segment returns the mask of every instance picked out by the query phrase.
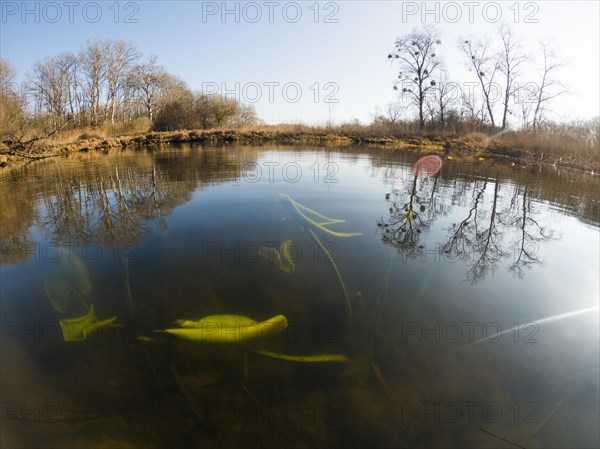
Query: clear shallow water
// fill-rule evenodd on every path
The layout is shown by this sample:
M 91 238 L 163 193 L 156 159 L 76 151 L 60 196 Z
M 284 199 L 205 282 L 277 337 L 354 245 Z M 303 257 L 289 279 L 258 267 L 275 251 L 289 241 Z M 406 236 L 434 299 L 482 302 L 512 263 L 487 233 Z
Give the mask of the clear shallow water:
M 337 151 L 315 148 L 255 148 L 205 149 L 185 146 L 149 151 L 84 154 L 32 163 L 16 171 L 0 173 L 2 260 L 1 268 L 2 356 L 1 363 L 2 447 L 235 447 L 244 445 L 278 447 L 498 447 L 504 443 L 489 432 L 525 447 L 598 447 L 599 410 L 599 286 L 599 178 L 578 172 L 509 166 L 489 161 L 470 163 L 447 160 L 438 177 L 414 178 L 412 167 L 419 156 L 356 149 Z M 152 331 L 172 327 L 175 319 L 196 319 L 213 314 L 239 314 L 260 321 L 281 313 L 290 321 L 286 332 L 247 347 L 175 341 Z M 67 341 L 58 321 L 85 315 L 91 304 L 98 321 L 117 316 L 116 321 L 80 341 Z M 335 232 L 363 234 L 351 237 L 333 236 L 303 221 L 280 193 L 327 217 L 346 221 L 326 226 Z M 296 355 L 345 354 L 351 361 L 340 363 L 296 363 L 264 357 L 248 349 Z M 292 240 L 293 273 L 258 255 L 260 246 L 277 247 Z M 347 301 L 331 261 L 310 230 L 333 257 L 348 295 Z M 138 341 L 138 335 L 156 338 L 154 343 Z M 60 287 L 72 289 L 66 300 Z

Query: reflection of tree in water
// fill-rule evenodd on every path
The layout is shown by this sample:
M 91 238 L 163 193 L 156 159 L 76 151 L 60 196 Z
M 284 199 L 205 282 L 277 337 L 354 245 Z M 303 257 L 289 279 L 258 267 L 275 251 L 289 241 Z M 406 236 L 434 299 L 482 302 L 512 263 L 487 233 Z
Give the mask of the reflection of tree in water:
M 448 239 L 438 249 L 446 260 L 460 260 L 467 264 L 466 280 L 475 283 L 496 270 L 502 260 L 515 254 L 507 269 L 519 277 L 523 277 L 523 268 L 542 264 L 538 251 L 538 244 L 551 238 L 551 233 L 533 218 L 533 205 L 528 184 L 515 184 L 511 199 L 506 206 L 501 195 L 501 182 L 498 173 L 491 179 L 485 178 L 440 185 L 440 176 L 421 179 L 414 176 L 410 188 L 403 192 L 396 190 L 385 196 L 390 205 L 388 217 L 377 222 L 384 242 L 395 247 L 409 257 L 421 256 L 424 246 L 418 242 L 439 216 L 450 212 L 450 207 L 466 203 L 468 208 L 464 218 L 450 226 Z M 504 239 L 503 235 L 514 235 L 515 239 Z
M 475 183 L 476 188 L 472 190 L 472 199 L 473 203 L 465 219 L 458 223 L 453 223 L 450 228 L 451 234 L 450 238 L 442 247 L 442 251 L 451 258 L 456 258 L 460 260 L 468 259 L 470 254 L 472 254 L 476 245 L 476 241 L 474 237 L 477 233 L 477 226 L 479 211 L 479 207 L 487 185 L 487 180 L 482 183 L 478 182 Z M 482 184 L 480 188 L 477 184 Z
M 386 200 L 389 205 L 389 215 L 387 219 L 381 218 L 378 222 L 378 226 L 382 231 L 382 238 L 384 242 L 393 245 L 410 257 L 414 257 L 419 254 L 423 247 L 419 242 L 422 232 L 428 228 L 435 215 L 435 210 L 441 210 L 436 206 L 435 195 L 437 184 L 437 176 L 432 178 L 424 178 L 414 174 L 412 178 L 411 187 L 407 198 L 402 190 L 394 189 L 391 194 L 386 195 Z
M 130 167 L 123 170 L 117 165 L 110 171 L 96 172 L 92 182 L 77 182 L 73 179 L 65 179 L 62 173 L 57 172 L 54 178 L 53 195 L 43 197 L 42 200 L 46 213 L 41 224 L 43 229 L 53 235 L 53 240 L 59 242 L 72 242 L 78 245 L 93 243 L 112 246 L 134 244 L 150 232 L 147 220 L 157 219 L 164 228 L 164 217 L 177 205 L 189 200 L 196 184 L 194 180 L 187 182 L 169 182 L 164 173 L 153 164 L 150 170 L 138 171 Z
M 91 244 L 114 246 L 125 246 L 137 243 L 151 232 L 150 221 L 157 220 L 159 228 L 164 229 L 167 225 L 165 219 L 175 207 L 190 200 L 193 192 L 200 186 L 239 178 L 238 162 L 217 151 L 202 151 L 202 155 L 195 152 L 190 159 L 183 150 L 180 156 L 162 160 L 163 152 L 145 153 L 130 153 L 121 157 L 101 155 L 87 156 L 89 160 L 81 161 L 73 168 L 72 164 L 61 161 L 31 167 L 30 172 L 18 174 L 22 177 L 18 183 L 14 183 L 13 202 L 3 202 L 1 234 L 3 254 L 2 263 L 17 263 L 28 259 L 35 252 L 29 246 L 36 244 L 26 240 L 31 225 L 36 225 L 47 234 L 46 238 L 56 244 L 72 243 L 79 246 Z
M 495 271 L 501 260 L 514 254 L 514 258 L 508 269 L 519 277 L 523 277 L 523 267 L 542 263 L 537 251 L 538 247 L 534 243 L 547 240 L 552 236 L 531 216 L 532 210 L 531 200 L 528 195 L 528 184 L 521 186 L 516 184 L 508 206 L 504 210 L 500 210 L 499 198 L 500 182 L 496 174 L 490 209 L 485 211 L 489 219 L 484 218 L 481 210 L 485 205 L 483 198 L 489 183 L 486 179 L 479 188 L 476 181 L 472 196 L 472 205 L 463 221 L 451 225 L 449 240 L 441 247 L 447 258 L 463 260 L 471 265 L 466 274 L 466 279 L 474 283 L 482 279 L 489 273 Z M 501 236 L 510 232 L 517 229 L 517 238 L 503 248 Z
M 517 228 L 519 237 L 514 245 L 514 259 L 509 269 L 516 277 L 523 278 L 524 275 L 523 268 L 530 268 L 534 265 L 541 265 L 542 261 L 538 254 L 538 242 L 542 242 L 552 238 L 552 232 L 538 223 L 532 216 L 534 213 L 531 198 L 529 195 L 529 185 L 527 182 L 522 189 L 522 195 L 520 207 L 520 214 L 510 215 L 508 221 L 507 226 L 513 226 Z M 519 190 L 518 185 L 515 189 L 515 197 L 517 197 Z M 516 202 L 514 198 L 510 206 Z
M 486 276 L 490 271 L 494 272 L 503 256 L 506 254 L 501 245 L 501 234 L 498 228 L 498 196 L 500 184 L 497 176 L 494 183 L 493 199 L 488 221 L 483 229 L 477 229 L 477 223 L 475 224 L 474 241 L 474 252 L 472 256 L 474 260 L 470 268 L 466 274 L 466 279 L 472 282 L 476 282 Z
M 30 254 L 34 252 L 36 243 L 28 239 L 28 230 L 35 220 L 36 216 L 33 204 L 32 196 L 29 196 L 22 201 L 15 201 L 3 198 L 0 202 L 0 263 L 6 263 L 13 264 L 20 263 L 23 259 L 22 254 Z
M 488 180 L 484 181 L 480 187 L 476 186 L 473 192 L 473 203 L 464 220 L 451 226 L 449 239 L 441 248 L 449 258 L 457 258 L 472 264 L 466 274 L 466 279 L 474 283 L 484 278 L 489 272 L 493 272 L 504 257 L 514 256 L 508 270 L 522 278 L 524 266 L 541 265 L 542 261 L 538 253 L 537 243 L 550 239 L 552 235 L 532 217 L 532 204 L 527 181 L 524 185 L 515 184 L 509 205 L 501 211 L 499 201 L 500 182 L 496 174 L 494 181 L 493 197 L 490 203 L 490 211 L 486 210 L 489 220 L 482 217 L 482 209 L 485 205 L 483 198 L 488 186 Z M 516 240 L 512 240 L 503 248 L 501 236 L 516 230 Z

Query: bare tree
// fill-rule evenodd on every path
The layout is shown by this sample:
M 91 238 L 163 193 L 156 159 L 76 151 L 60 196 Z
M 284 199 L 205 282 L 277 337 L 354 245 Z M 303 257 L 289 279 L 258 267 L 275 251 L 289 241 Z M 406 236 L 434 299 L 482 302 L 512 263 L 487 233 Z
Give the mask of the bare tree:
M 16 76 L 16 71 L 7 59 L 0 59 L 0 141 L 14 141 L 22 139 L 23 129 L 25 123 L 24 119 L 23 104 L 13 84 Z
M 468 122 L 472 123 L 474 122 L 478 125 L 483 125 L 486 120 L 486 109 L 485 102 L 477 102 L 478 99 L 472 96 L 467 94 L 463 94 L 461 98 L 461 117 Z
M 238 114 L 235 120 L 235 125 L 239 127 L 254 125 L 258 122 L 258 118 L 254 106 L 250 104 L 240 103 L 238 110 Z
M 407 96 L 418 110 L 420 128 L 423 129 L 425 124 L 424 109 L 427 93 L 436 86 L 436 82 L 433 78 L 437 71 L 441 66 L 441 61 L 436 54 L 436 47 L 441 44 L 438 31 L 432 27 L 427 26 L 421 31 L 415 31 L 396 40 L 394 51 L 388 55 L 388 58 L 398 60 L 400 69 L 398 77 L 398 82 L 394 85 L 394 89 L 398 89 L 400 84 L 403 95 Z
M 14 80 L 16 76 L 16 71 L 7 59 L 0 59 L 0 89 L 2 94 L 15 93 L 13 87 Z
M 499 68 L 499 62 L 497 56 L 491 49 L 489 40 L 473 42 L 470 38 L 462 41 L 461 48 L 463 52 L 468 58 L 468 64 L 475 73 L 480 83 L 485 106 L 490 120 L 493 127 L 496 127 L 493 112 L 493 105 L 491 96 L 494 85 L 493 81 L 496 73 Z
M 102 93 L 106 80 L 107 71 L 106 66 L 107 51 L 106 50 L 106 42 L 95 41 L 89 41 L 79 54 L 80 68 L 85 81 L 83 92 L 84 98 L 90 109 L 90 121 L 92 126 L 96 126 L 99 122 L 100 102 Z
M 551 75 L 566 64 L 558 58 L 556 53 L 551 50 L 549 42 L 542 42 L 540 45 L 542 50 L 544 67 L 541 81 L 538 88 L 538 93 L 533 114 L 532 125 L 534 131 L 536 131 L 543 119 L 547 104 L 551 100 L 567 92 L 567 90 L 561 82 L 553 78 Z
M 38 91 L 40 96 L 40 102 L 44 105 L 51 116 L 51 122 L 52 126 L 57 126 L 66 116 L 69 104 L 71 80 L 72 74 L 72 67 L 75 62 L 75 57 L 70 53 L 62 53 L 60 55 L 36 62 L 34 66 L 32 80 Z
M 108 112 L 110 109 L 111 118 L 111 122 L 114 126 L 117 109 L 119 106 L 119 97 L 124 95 L 124 81 L 134 62 L 141 56 L 133 44 L 122 41 L 108 41 L 105 44 L 107 52 L 106 59 L 107 99 L 105 107 L 105 121 L 107 118 Z
M 393 124 L 399 122 L 401 117 L 402 109 L 402 105 L 398 102 L 388 102 L 385 107 L 385 117 L 389 122 Z
M 157 65 L 157 56 L 150 56 L 147 63 L 137 65 L 132 71 L 131 76 L 131 81 L 135 87 L 145 108 L 147 116 L 151 123 L 154 121 L 159 98 L 167 88 L 171 78 L 162 66 Z
M 400 122 L 403 113 L 406 107 L 399 101 L 389 102 L 385 105 L 383 109 L 377 106 L 371 115 L 373 123 L 384 124 L 396 124 Z
M 223 98 L 218 96 L 213 98 L 212 105 L 212 113 L 214 120 L 215 126 L 220 127 L 228 125 L 228 119 L 236 115 L 237 111 L 238 104 L 234 99 L 228 98 Z
M 446 124 L 446 118 L 448 110 L 452 104 L 456 101 L 455 97 L 457 85 L 449 81 L 445 70 L 441 70 L 438 82 L 437 82 L 433 91 L 434 99 L 438 114 L 438 117 L 442 128 L 445 128 Z
M 518 74 L 519 66 L 526 61 L 526 57 L 521 50 L 521 43 L 520 39 L 516 38 L 512 29 L 506 25 L 501 25 L 498 30 L 502 44 L 502 48 L 499 54 L 499 68 L 505 77 L 505 87 L 503 103 L 502 130 L 507 127 L 507 116 L 509 112 L 509 103 L 510 99 L 515 93 L 518 86 L 514 83 Z

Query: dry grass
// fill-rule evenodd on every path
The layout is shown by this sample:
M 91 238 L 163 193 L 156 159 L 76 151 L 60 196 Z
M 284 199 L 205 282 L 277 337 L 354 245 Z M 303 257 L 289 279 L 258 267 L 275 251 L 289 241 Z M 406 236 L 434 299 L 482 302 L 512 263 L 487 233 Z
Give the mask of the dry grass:
M 477 132 L 470 132 L 459 138 L 465 143 L 479 148 L 484 148 L 488 146 L 489 137 L 485 133 Z
M 598 171 L 600 156 L 600 150 L 598 140 L 598 130 L 589 129 L 587 134 L 580 129 L 567 131 L 563 129 L 552 128 L 536 133 L 526 130 L 506 133 L 494 140 L 493 147 L 506 149 L 521 150 L 534 160 L 569 166 L 581 166 Z
M 184 130 L 165 132 L 148 132 L 149 124 L 146 118 L 139 118 L 128 123 L 113 127 L 109 126 L 63 130 L 51 138 L 37 142 L 36 147 L 41 152 L 66 152 L 138 145 L 153 145 L 172 142 L 197 142 L 207 144 L 263 144 L 267 143 L 339 146 L 358 144 L 375 145 L 393 150 L 410 149 L 438 153 L 462 154 L 469 157 L 490 155 L 503 156 L 539 162 L 545 162 L 597 171 L 600 167 L 598 142 L 599 128 L 598 121 L 548 125 L 537 133 L 526 130 L 505 132 L 490 139 L 489 135 L 496 135 L 498 130 L 478 130 L 461 133 L 445 130 L 432 129 L 421 132 L 415 122 L 399 123 L 376 123 L 365 125 L 355 122 L 341 124 L 337 126 L 312 126 L 299 123 L 247 126 L 237 129 Z

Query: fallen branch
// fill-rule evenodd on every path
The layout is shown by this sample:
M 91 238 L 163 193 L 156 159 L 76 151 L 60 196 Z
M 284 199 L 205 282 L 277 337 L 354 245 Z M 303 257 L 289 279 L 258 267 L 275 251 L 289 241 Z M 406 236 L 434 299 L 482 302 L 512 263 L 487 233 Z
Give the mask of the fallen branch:
M 39 140 L 44 139 L 48 139 L 59 131 L 63 129 L 71 120 L 69 117 L 63 124 L 44 136 L 36 137 L 29 140 L 23 142 L 19 141 L 15 143 L 6 150 L 0 151 L 0 154 L 12 155 L 34 160 L 59 156 L 55 153 L 49 154 L 42 154 L 34 155 L 29 153 L 34 143 Z

